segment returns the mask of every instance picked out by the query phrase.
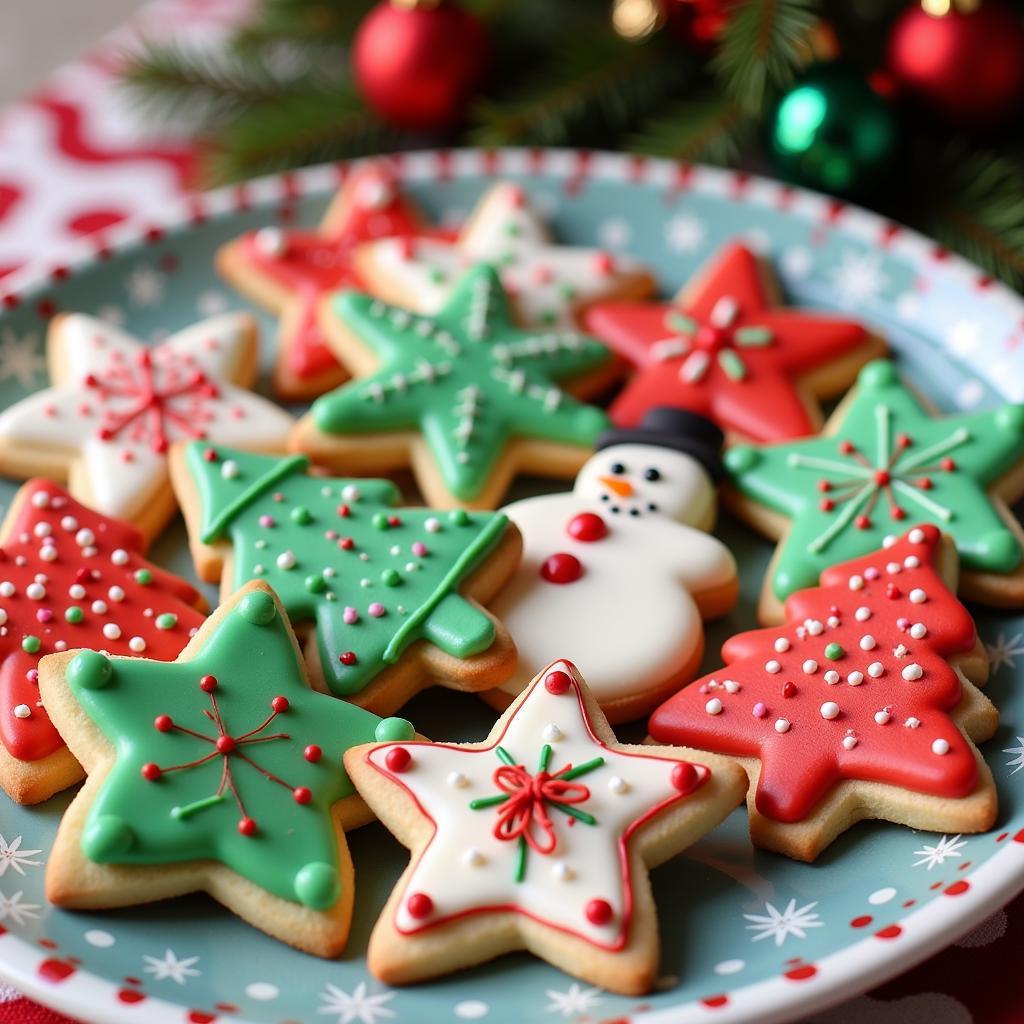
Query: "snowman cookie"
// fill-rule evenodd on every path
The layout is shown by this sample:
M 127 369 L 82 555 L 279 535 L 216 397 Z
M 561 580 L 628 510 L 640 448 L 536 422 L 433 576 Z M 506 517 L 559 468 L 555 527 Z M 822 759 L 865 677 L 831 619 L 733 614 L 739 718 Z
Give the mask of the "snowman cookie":
M 696 673 L 704 647 L 703 619 L 727 613 L 738 595 L 737 565 L 727 548 L 706 532 L 713 524 L 716 507 L 715 482 L 721 474 L 721 431 L 703 416 L 665 406 L 650 411 L 636 430 L 616 429 L 603 434 L 596 452 L 581 469 L 571 493 L 538 496 L 516 502 L 503 510 L 523 534 L 524 558 L 516 575 L 492 607 L 510 631 L 519 649 L 518 669 L 512 679 L 484 697 L 503 708 L 554 655 L 561 652 L 579 664 L 609 721 L 620 722 L 643 715 Z

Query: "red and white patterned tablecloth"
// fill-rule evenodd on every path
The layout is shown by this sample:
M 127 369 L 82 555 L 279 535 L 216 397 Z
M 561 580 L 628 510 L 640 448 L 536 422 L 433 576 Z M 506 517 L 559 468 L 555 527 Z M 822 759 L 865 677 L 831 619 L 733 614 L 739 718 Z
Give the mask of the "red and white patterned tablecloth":
M 175 38 L 185 42 L 213 47 L 251 6 L 253 0 L 154 0 L 78 62 L 59 68 L 38 92 L 0 112 L 0 275 L 44 256 L 51 261 L 69 241 L 128 219 L 148 217 L 187 191 L 192 165 L 190 140 L 146 137 L 140 119 L 132 117 L 112 75 L 119 54 L 134 40 Z M 912 971 L 870 993 L 814 1018 L 816 1024 L 944 1024 L 1024 1024 L 1024 986 L 1016 963 L 1024 946 L 1024 900 L 1023 896 L 953 946 Z M 0 985 L 0 1024 L 67 1024 L 68 1019 L 27 1000 L 12 989 Z

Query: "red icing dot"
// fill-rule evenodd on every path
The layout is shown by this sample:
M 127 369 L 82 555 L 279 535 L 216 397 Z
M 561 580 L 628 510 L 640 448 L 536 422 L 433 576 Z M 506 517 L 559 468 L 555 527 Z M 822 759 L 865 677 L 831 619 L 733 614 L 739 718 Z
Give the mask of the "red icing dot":
M 357 662 L 357 654 L 353 651 L 345 651 L 339 655 L 339 662 L 344 665 L 351 666 Z
M 907 434 L 901 433 L 897 436 L 896 442 L 899 447 L 904 449 L 910 446 L 912 442 L 910 437 Z
M 722 1007 L 728 1004 L 728 996 L 724 994 L 701 998 L 701 1003 L 706 1007 L 714 1009 Z
M 804 965 L 796 967 L 784 972 L 784 976 L 791 980 L 799 981 L 806 980 L 816 975 L 817 969 L 812 965 Z
M 874 481 L 877 486 L 882 487 L 888 486 L 891 480 L 890 473 L 884 469 L 879 469 L 874 472 Z
M 256 822 L 252 818 L 244 817 L 239 820 L 237 826 L 237 830 L 241 835 L 249 837 L 255 835 L 257 828 Z
M 730 338 L 729 332 L 722 328 L 716 327 L 710 324 L 702 324 L 698 329 L 695 340 L 699 347 L 713 351 L 717 351 L 726 345 Z
M 673 768 L 671 774 L 672 785 L 683 794 L 687 794 L 693 791 L 702 781 L 701 774 L 693 764 L 684 761 L 676 764 Z
M 783 686 L 782 691 L 783 698 L 792 698 L 796 696 L 798 690 L 795 684 L 791 681 L 786 681 Z
M 218 460 L 218 455 L 215 449 L 211 448 L 206 448 L 203 453 L 204 460 L 208 462 L 214 462 Z
M 933 487 L 932 480 L 928 477 L 921 477 L 915 483 L 918 488 L 924 490 L 929 490 Z
M 839 450 L 842 454 L 851 454 L 855 449 L 853 444 L 849 440 L 840 441 Z
M 222 735 L 217 738 L 215 745 L 218 752 L 224 755 L 232 753 L 236 748 L 236 743 L 234 739 L 227 735 Z
M 941 459 L 940 465 L 942 469 L 948 472 L 952 472 L 957 468 L 957 464 L 953 458 L 948 457 Z
M 157 731 L 168 733 L 173 727 L 173 721 L 170 715 L 164 714 L 159 714 L 154 720 L 154 726 Z
M 418 919 L 424 919 L 432 914 L 434 907 L 432 899 L 424 893 L 417 892 L 410 895 L 407 901 L 406 906 L 407 910 L 411 917 Z
M 296 803 L 304 805 L 309 803 L 312 798 L 312 792 L 308 787 L 300 786 L 292 790 L 293 799 Z
M 612 920 L 613 914 L 613 910 L 609 902 L 603 899 L 597 898 L 587 902 L 585 909 L 585 916 L 590 923 L 599 926 L 607 924 Z
M 146 997 L 144 993 L 130 989 L 120 989 L 117 994 L 118 1000 L 126 1004 L 136 1004 L 145 1000 Z
M 876 932 L 876 937 L 883 939 L 892 939 L 897 937 L 902 934 L 902 928 L 897 923 L 883 928 Z
M 825 512 L 832 511 L 834 507 L 834 502 L 830 499 L 822 499 L 819 504 L 820 510 Z
M 200 689 L 207 693 L 211 693 L 216 690 L 218 683 L 217 679 L 214 675 L 209 674 L 202 676 L 199 683 Z
M 141 771 L 142 777 L 148 781 L 154 781 L 160 778 L 162 772 L 160 768 L 156 763 L 150 762 L 143 764 Z
M 863 928 L 871 924 L 873 920 L 872 916 L 868 915 L 863 915 L 854 918 L 850 922 L 850 927 L 857 929 Z
M 886 597 L 891 600 L 899 599 L 902 595 L 902 591 L 895 585 L 889 582 L 886 587 Z
M 570 688 L 571 682 L 570 676 L 564 671 L 556 670 L 547 674 L 545 678 L 545 687 L 547 691 L 555 695 L 564 694 Z
M 338 542 L 339 549 L 350 550 L 354 548 L 354 540 L 350 537 L 343 537 Z
M 831 489 L 831 485 L 828 481 L 823 479 L 818 482 L 817 487 L 818 490 L 823 493 L 828 493 Z
M 589 512 L 576 514 L 569 522 L 566 530 L 571 537 L 584 542 L 591 542 L 599 540 L 607 535 L 607 527 L 603 519 L 599 515 Z
M 961 895 L 969 890 L 971 884 L 966 880 L 961 879 L 955 882 L 944 889 L 944 894 L 951 896 Z
M 402 521 L 399 516 L 395 515 L 390 515 L 387 520 L 389 527 L 395 527 L 400 526 Z
M 904 509 L 898 506 L 893 506 L 891 512 L 891 516 L 894 520 L 901 521 L 906 517 L 906 513 Z
M 345 518 L 350 516 L 350 508 L 348 504 L 340 504 L 337 508 L 337 514 L 341 517 Z
M 321 747 L 315 744 L 310 744 L 305 747 L 303 755 L 306 760 L 313 763 L 320 761 L 322 757 L 322 751 Z
M 274 697 L 271 702 L 271 706 L 272 710 L 278 713 L 282 713 L 288 710 L 290 705 L 287 698 L 279 695 Z
M 391 772 L 400 773 L 406 771 L 412 762 L 412 756 L 406 748 L 402 747 L 394 747 L 388 751 L 385 757 L 385 765 Z
M 557 584 L 566 584 L 574 582 L 582 576 L 583 572 L 582 565 L 576 557 L 567 553 L 557 553 L 548 557 L 542 564 L 540 571 L 542 578 L 549 582 Z
M 871 524 L 870 518 L 867 516 L 862 514 L 857 516 L 854 521 L 855 526 L 859 529 L 864 530 L 870 528 Z

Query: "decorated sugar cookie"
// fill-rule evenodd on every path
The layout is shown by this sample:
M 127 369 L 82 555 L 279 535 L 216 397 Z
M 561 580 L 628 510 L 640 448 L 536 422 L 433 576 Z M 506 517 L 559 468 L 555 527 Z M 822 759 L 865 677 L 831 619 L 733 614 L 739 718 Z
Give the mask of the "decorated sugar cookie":
M 173 450 L 172 471 L 186 520 L 197 571 L 208 582 L 220 581 L 224 598 L 253 578 L 273 586 L 294 625 L 313 629 L 306 648 L 315 682 L 333 693 L 385 714 L 434 681 L 463 691 L 489 688 L 505 680 L 515 665 L 515 648 L 503 626 L 477 602 L 488 602 L 513 571 L 521 553 L 518 533 L 503 514 L 460 510 L 440 514 L 426 508 L 395 508 L 400 492 L 390 481 L 311 476 L 304 456 L 274 458 L 197 442 Z
M 380 239 L 358 247 L 355 264 L 370 290 L 381 299 L 424 313 L 435 313 L 445 306 L 465 270 L 476 263 L 490 263 L 499 267 L 503 286 L 512 297 L 518 323 L 530 328 L 574 327 L 580 311 L 593 302 L 606 299 L 643 297 L 652 291 L 655 283 L 649 271 L 634 259 L 598 249 L 563 246 L 554 242 L 547 227 L 530 205 L 527 194 L 521 185 L 499 182 L 485 193 L 456 238 Z
M 133 527 L 86 509 L 50 480 L 30 480 L 17 493 L 0 530 L 0 785 L 16 802 L 38 803 L 79 780 L 83 774 L 41 705 L 38 681 L 39 659 L 54 652 L 87 647 L 122 655 L 172 661 L 202 621 L 202 597 L 191 585 L 145 561 L 146 539 Z
M 451 233 L 423 228 L 418 212 L 400 190 L 392 172 L 379 161 L 355 170 L 329 207 L 318 229 L 313 231 L 283 227 L 269 227 L 250 232 L 220 248 L 216 265 L 223 276 L 258 303 L 280 315 L 277 356 L 274 373 L 275 390 L 286 399 L 309 399 L 340 384 L 348 376 L 325 343 L 317 321 L 317 309 L 324 296 L 340 287 L 359 287 L 362 283 L 354 267 L 354 252 L 358 244 L 381 237 L 394 237 L 398 246 L 409 246 L 417 235 L 447 237 Z
M 255 582 L 241 590 L 211 616 L 178 659 L 170 664 L 77 651 L 51 655 L 40 664 L 40 686 L 47 708 L 90 776 L 61 821 L 47 867 L 46 898 L 62 907 L 92 910 L 136 905 L 204 890 L 251 924 L 300 949 L 323 956 L 334 956 L 346 945 L 353 900 L 353 873 L 343 832 L 370 819 L 342 764 L 347 748 L 373 740 L 409 740 L 415 734 L 407 721 L 387 719 L 309 689 L 295 640 L 279 603 L 267 585 Z
M 598 452 L 583 466 L 571 493 L 543 495 L 518 501 L 503 509 L 524 536 L 524 558 L 511 583 L 498 596 L 493 607 L 516 641 L 520 659 L 514 677 L 484 698 L 503 707 L 548 661 L 553 651 L 564 651 L 584 672 L 591 690 L 611 722 L 627 720 L 646 713 L 696 674 L 704 647 L 703 619 L 730 611 L 738 592 L 737 566 L 727 548 L 708 534 L 715 516 L 715 483 L 721 474 L 721 431 L 702 416 L 676 409 L 658 408 L 648 413 L 638 430 L 612 430 L 601 437 Z
M 997 800 L 991 773 L 974 745 L 993 735 L 999 718 L 994 706 L 975 687 L 985 681 L 989 664 L 970 615 L 948 587 L 956 578 L 956 550 L 933 525 L 915 527 L 880 551 L 826 569 L 817 588 L 799 591 L 786 599 L 784 624 L 736 635 L 723 646 L 724 667 L 691 684 L 654 712 L 649 732 L 657 742 L 683 744 L 739 758 L 751 779 L 748 801 L 752 839 L 756 844 L 808 862 L 858 819 L 879 818 L 926 830 L 963 833 L 985 831 L 996 820 Z
M 587 395 L 607 385 L 617 371 L 610 353 L 598 342 L 570 329 L 528 331 L 514 326 L 508 299 L 493 268 L 481 265 L 466 273 L 440 313 L 419 315 L 356 292 L 343 292 L 331 301 L 324 325 L 337 354 L 360 378 L 317 400 L 295 430 L 291 444 L 319 463 L 347 473 L 371 473 L 411 465 L 428 503 L 437 507 L 494 508 L 517 471 L 553 476 L 573 475 L 588 456 L 595 438 L 608 425 L 603 411 L 573 399 L 562 387 Z
M 856 386 L 835 411 L 822 436 L 773 446 L 732 448 L 725 456 L 732 489 L 725 493 L 737 511 L 759 529 L 781 542 L 765 579 L 760 608 L 763 622 L 779 621 L 782 599 L 799 588 L 813 585 L 824 568 L 878 548 L 887 536 L 918 523 L 933 522 L 956 541 L 963 569 L 960 593 L 985 603 L 1014 607 L 1024 604 L 1024 534 L 1007 506 L 1024 492 L 1024 405 L 1009 405 L 978 413 L 937 418 L 900 382 L 892 362 L 876 360 L 861 371 Z
M 884 351 L 884 345 L 856 321 L 782 306 L 772 269 L 747 248 L 735 242 L 723 248 L 701 274 L 685 286 L 672 302 L 604 302 L 587 310 L 585 326 L 637 369 L 611 407 L 611 417 L 618 425 L 635 426 L 652 406 L 678 406 L 710 417 L 730 435 L 765 442 L 777 442 L 818 432 L 822 421 L 817 399 L 835 396 L 850 386 L 859 368 Z
M 176 510 L 167 470 L 167 450 L 172 441 L 200 437 L 266 451 L 283 450 L 292 421 L 282 409 L 246 389 L 257 374 L 257 340 L 255 323 L 249 315 L 228 314 L 197 323 L 152 349 L 111 325 L 80 313 L 58 316 L 51 323 L 47 344 L 52 385 L 0 412 L 0 471 L 17 476 L 44 475 L 69 482 L 70 494 L 101 513 L 133 523 L 148 536 L 156 535 Z
M 736 766 L 709 754 L 696 759 L 684 748 L 619 745 L 577 670 L 562 660 L 543 670 L 506 712 L 483 743 L 461 745 L 395 742 L 350 749 L 344 761 L 356 787 L 387 827 L 411 850 L 411 861 L 384 908 L 369 941 L 369 969 L 389 985 L 416 982 L 486 961 L 522 948 L 591 983 L 621 993 L 640 994 L 651 989 L 658 968 L 658 921 L 646 871 L 692 844 L 725 817 L 742 798 L 745 781 Z

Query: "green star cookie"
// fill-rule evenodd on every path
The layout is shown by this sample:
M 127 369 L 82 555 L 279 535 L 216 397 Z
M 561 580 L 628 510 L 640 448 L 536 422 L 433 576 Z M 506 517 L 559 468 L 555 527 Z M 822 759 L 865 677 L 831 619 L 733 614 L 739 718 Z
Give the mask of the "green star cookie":
M 1018 532 L 1009 524 L 1004 502 L 1012 499 L 1006 480 L 1024 456 L 1024 405 L 1007 405 L 985 412 L 947 417 L 933 417 L 899 380 L 893 363 L 881 359 L 863 368 L 855 387 L 836 411 L 821 436 L 778 445 L 733 447 L 725 456 L 729 476 L 751 518 L 763 522 L 763 509 L 789 520 L 766 585 L 776 603 L 797 590 L 815 585 L 820 573 L 830 566 L 862 555 L 882 546 L 887 537 L 920 523 L 934 523 L 954 538 L 966 571 L 1007 576 L 1021 567 L 1022 553 Z
M 572 330 L 528 331 L 516 327 L 507 297 L 493 268 L 479 264 L 465 274 L 442 310 L 435 315 L 419 315 L 356 292 L 341 292 L 330 302 L 334 321 L 325 323 L 342 359 L 358 368 L 366 363 L 366 349 L 373 355 L 377 370 L 318 399 L 298 436 L 303 439 L 312 428 L 317 451 L 302 444 L 320 459 L 320 446 L 334 466 L 351 470 L 365 468 L 350 461 L 340 440 L 413 431 L 421 434 L 430 463 L 424 468 L 414 451 L 412 461 L 430 498 L 424 479 L 439 477 L 449 503 L 485 504 L 492 498 L 502 456 L 512 441 L 533 441 L 579 448 L 580 462 L 608 422 L 604 412 L 573 399 L 558 387 L 611 367 L 612 356 L 599 342 Z M 538 455 L 531 468 L 543 467 L 545 459 Z
M 226 594 L 257 577 L 274 587 L 293 624 L 315 623 L 314 668 L 330 690 L 383 714 L 394 709 L 432 678 L 468 689 L 493 686 L 513 669 L 514 651 L 506 633 L 471 597 L 486 600 L 515 568 L 514 533 L 503 513 L 459 510 L 439 513 L 427 508 L 396 508 L 399 490 L 388 480 L 326 478 L 308 475 L 308 458 L 267 456 L 194 441 L 171 452 L 172 474 L 185 514 L 199 573 L 207 580 L 220 580 Z M 407 684 L 392 688 L 381 674 L 408 655 Z M 417 672 L 413 665 L 423 654 L 430 661 Z
M 140 903 L 167 895 L 167 877 L 174 894 L 206 888 L 242 916 L 291 942 L 287 927 L 272 918 L 301 920 L 303 910 L 327 916 L 335 927 L 329 950 L 339 949 L 337 929 L 346 935 L 351 909 L 351 872 L 341 828 L 367 818 L 341 760 L 347 748 L 376 739 L 412 738 L 413 728 L 402 719 L 381 720 L 367 711 L 312 690 L 306 681 L 297 644 L 271 589 L 256 582 L 238 593 L 205 623 L 176 662 L 166 663 L 82 651 L 50 656 L 40 665 L 40 685 L 46 705 L 91 776 L 62 823 L 48 871 L 48 894 L 56 903 L 97 907 Z M 219 875 L 203 866 L 209 861 L 222 866 Z

